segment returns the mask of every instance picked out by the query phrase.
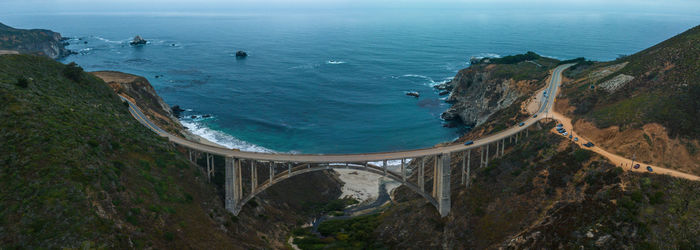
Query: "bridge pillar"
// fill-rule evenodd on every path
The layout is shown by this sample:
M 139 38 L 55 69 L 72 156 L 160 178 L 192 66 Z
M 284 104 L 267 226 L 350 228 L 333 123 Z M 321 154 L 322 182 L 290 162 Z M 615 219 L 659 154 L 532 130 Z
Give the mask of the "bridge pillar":
M 426 191 L 425 190 L 424 185 L 425 183 L 424 178 L 425 172 L 424 174 L 425 161 L 425 157 L 421 157 L 421 164 L 419 172 L 418 181 L 422 192 Z
M 527 138 L 529 135 L 529 130 L 527 129 L 525 129 L 526 135 Z
M 291 176 L 292 172 L 292 163 L 288 163 L 288 177 Z
M 257 182 L 258 184 L 257 175 L 257 169 L 255 166 L 255 161 L 253 160 L 251 160 L 251 166 L 250 164 L 251 170 L 251 193 L 255 191 L 257 188 Z
M 241 199 L 240 182 L 241 177 L 240 174 L 240 159 L 237 160 L 232 158 L 226 157 L 225 160 L 225 207 L 227 210 L 235 215 L 237 215 L 239 211 L 238 206 Z
M 498 157 L 499 153 L 500 145 L 500 140 L 497 140 L 496 150 L 495 153 L 494 158 Z
M 489 144 L 487 144 L 486 147 L 486 152 L 485 156 L 486 154 L 484 165 L 486 167 L 488 166 L 489 156 Z
M 434 155 L 433 172 L 433 179 L 432 192 L 432 196 L 436 198 L 436 200 L 438 196 L 439 180 L 438 176 L 439 160 L 439 155 Z
M 501 146 L 501 157 L 505 156 L 504 155 L 505 141 L 505 140 L 506 139 L 502 139 Z
M 439 156 L 438 166 L 436 167 L 437 171 L 435 178 L 437 185 L 437 194 L 436 198 L 438 202 L 438 210 L 441 217 L 446 217 L 450 210 L 450 176 L 451 172 L 450 159 L 450 153 L 444 153 Z
M 384 176 L 387 176 L 387 160 L 383 160 L 383 166 Z
M 466 151 L 464 152 L 462 152 L 462 160 L 461 179 L 461 184 L 464 185 L 465 181 L 466 162 Z
M 405 162 L 405 159 L 402 158 L 401 161 L 401 169 L 402 179 L 405 183 L 406 179 Z
M 268 182 L 271 186 L 272 181 L 274 177 L 274 172 L 273 165 L 275 164 L 274 162 L 270 162 L 269 171 L 269 182 Z
M 468 189 L 470 182 L 470 149 L 468 152 L 467 164 L 466 177 L 465 187 L 467 187 Z

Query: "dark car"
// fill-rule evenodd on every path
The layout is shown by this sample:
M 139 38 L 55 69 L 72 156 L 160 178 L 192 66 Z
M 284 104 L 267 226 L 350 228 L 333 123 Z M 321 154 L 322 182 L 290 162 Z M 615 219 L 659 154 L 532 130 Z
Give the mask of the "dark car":
M 532 116 L 534 117 L 532 118 L 535 118 L 539 115 L 536 114 Z
M 570 134 L 568 138 L 571 139 L 572 139 L 573 136 L 571 135 Z
M 593 147 L 594 145 L 594 144 L 590 142 L 586 142 L 588 143 L 583 144 L 584 146 L 589 147 Z
M 526 123 L 522 122 L 518 125 L 520 126 L 524 126 L 525 124 Z
M 653 171 L 652 167 L 648 166 L 646 168 L 649 172 L 653 172 Z
M 563 124 L 557 124 L 556 127 L 563 127 Z
M 633 167 L 636 169 L 638 169 L 640 166 L 640 164 L 635 164 Z
M 466 142 L 465 141 L 464 145 L 471 145 L 475 143 L 471 140 Z

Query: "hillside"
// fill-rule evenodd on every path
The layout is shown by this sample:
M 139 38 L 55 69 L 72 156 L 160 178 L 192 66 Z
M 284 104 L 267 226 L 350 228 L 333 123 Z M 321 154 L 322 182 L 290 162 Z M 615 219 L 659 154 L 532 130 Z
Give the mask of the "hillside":
M 558 60 L 542 57 L 532 52 L 524 54 L 499 58 L 484 58 L 480 60 L 473 60 L 472 65 L 459 71 L 453 80 L 443 85 L 435 86 L 439 89 L 451 91 L 446 102 L 453 103 L 451 107 L 441 115 L 444 120 L 456 120 L 467 125 L 476 126 L 483 124 L 495 112 L 509 107 L 515 103 L 519 103 L 528 98 L 528 94 L 545 86 L 545 79 L 551 69 L 557 66 Z
M 72 64 L 64 65 L 45 57 L 26 55 L 0 55 L 0 159 L 0 205 L 0 245 L 9 248 L 68 248 L 89 247 L 112 248 L 281 248 L 288 232 L 299 223 L 310 220 L 311 215 L 302 209 L 337 198 L 340 192 L 338 181 L 328 178 L 330 173 L 320 172 L 298 176 L 274 186 L 246 206 L 237 218 L 224 210 L 217 186 L 221 184 L 223 173 L 218 172 L 213 185 L 206 182 L 201 167 L 187 161 L 181 152 L 133 119 L 125 106 L 106 83 Z M 223 160 L 217 159 L 218 171 L 222 170 Z
M 700 25 L 654 46 L 629 56 L 622 57 L 610 62 L 603 62 L 581 65 L 569 72 L 570 83 L 564 84 L 557 111 L 576 118 L 575 127 L 586 137 L 599 142 L 603 146 L 629 158 L 636 157 L 640 162 L 650 163 L 691 173 L 700 174 L 700 116 L 700 45 Z
M 0 50 L 11 51 L 16 51 L 20 53 L 27 54 L 44 55 L 56 59 L 70 55 L 72 52 L 64 47 L 67 45 L 63 37 L 58 33 L 49 30 L 37 29 L 26 30 L 13 28 L 0 23 Z

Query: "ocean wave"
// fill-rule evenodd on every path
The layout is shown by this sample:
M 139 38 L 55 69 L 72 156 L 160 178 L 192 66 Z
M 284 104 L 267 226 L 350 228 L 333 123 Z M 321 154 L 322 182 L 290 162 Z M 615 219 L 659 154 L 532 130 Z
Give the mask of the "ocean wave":
M 94 38 L 95 38 L 102 41 L 109 43 L 118 44 L 124 43 L 126 41 L 119 41 L 111 40 L 98 36 L 94 36 Z
M 422 75 L 412 74 L 404 74 L 406 75 L 402 75 L 402 77 L 410 77 L 419 78 L 427 80 L 427 81 L 425 84 L 426 86 L 433 87 L 440 84 L 446 83 L 452 80 L 455 77 L 447 77 L 440 81 L 436 81 L 430 77 Z
M 325 63 L 330 64 L 334 64 L 332 65 L 340 64 L 344 64 L 347 62 L 341 61 L 330 60 Z
M 253 152 L 271 153 L 275 153 L 275 151 L 244 141 L 243 141 L 223 132 L 211 129 L 204 124 L 193 120 L 180 120 L 181 124 L 188 128 L 188 130 L 194 134 L 213 142 L 221 145 L 230 149 L 238 149 L 242 151 Z

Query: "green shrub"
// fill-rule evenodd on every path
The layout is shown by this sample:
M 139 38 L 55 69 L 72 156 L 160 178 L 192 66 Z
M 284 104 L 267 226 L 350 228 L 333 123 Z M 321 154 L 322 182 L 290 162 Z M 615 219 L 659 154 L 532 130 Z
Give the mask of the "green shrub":
M 64 77 L 65 77 L 75 82 L 80 82 L 82 79 L 83 69 L 74 62 L 71 62 L 65 66 L 62 73 L 63 73 Z
M 27 88 L 29 84 L 29 80 L 24 77 L 19 77 L 18 79 L 17 77 L 16 85 L 22 88 Z

